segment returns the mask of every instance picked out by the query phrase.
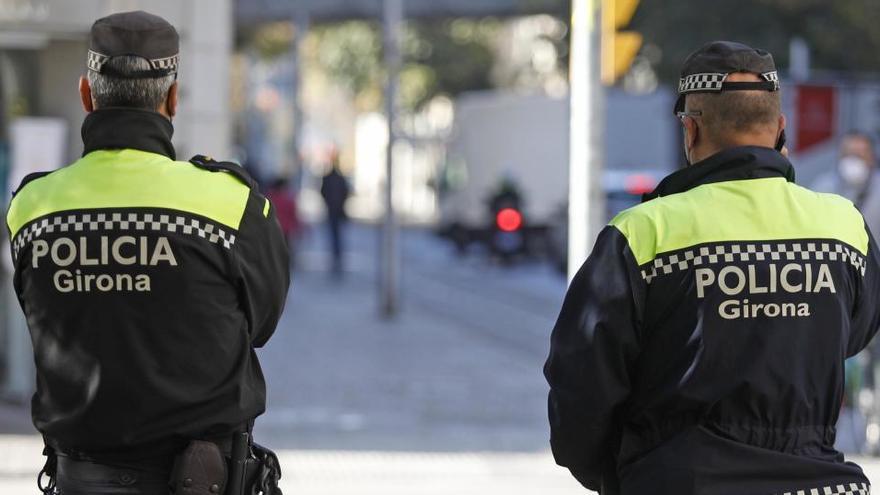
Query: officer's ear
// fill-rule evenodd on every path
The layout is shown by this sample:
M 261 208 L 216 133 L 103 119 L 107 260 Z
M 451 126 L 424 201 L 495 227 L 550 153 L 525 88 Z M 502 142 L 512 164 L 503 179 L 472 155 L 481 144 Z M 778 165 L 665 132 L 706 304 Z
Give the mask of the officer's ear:
M 86 113 L 90 113 L 94 111 L 94 105 L 92 97 L 90 85 L 87 77 L 81 76 L 79 80 L 79 85 L 78 85 L 81 98 L 81 102 L 84 110 Z
M 165 111 L 170 119 L 171 118 L 175 117 L 178 103 L 178 83 L 176 80 L 169 89 L 167 97 L 165 103 Z

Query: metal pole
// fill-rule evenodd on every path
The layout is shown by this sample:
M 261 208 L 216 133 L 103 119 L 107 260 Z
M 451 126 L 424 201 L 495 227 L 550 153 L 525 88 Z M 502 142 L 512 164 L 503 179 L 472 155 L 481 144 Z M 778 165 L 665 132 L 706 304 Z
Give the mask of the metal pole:
M 603 138 L 602 121 L 603 89 L 599 82 L 600 60 L 600 0 L 572 0 L 572 27 L 570 69 L 570 140 L 568 235 L 568 275 L 570 281 L 587 257 L 603 220 L 604 212 L 604 194 L 601 182 L 602 176 Z
M 398 303 L 399 256 L 397 241 L 397 227 L 393 202 L 393 150 L 395 139 L 396 99 L 398 90 L 398 76 L 401 64 L 401 56 L 399 44 L 401 26 L 403 19 L 403 7 L 402 0 L 383 0 L 384 51 L 387 76 L 385 92 L 386 115 L 388 127 L 388 141 L 386 153 L 386 179 L 384 199 L 385 207 L 380 254 L 380 310 L 383 317 L 390 318 L 396 314 Z
M 789 76 L 795 82 L 801 82 L 808 81 L 810 77 L 811 54 L 809 44 L 802 37 L 795 37 L 790 40 L 789 53 Z
M 302 69 L 302 43 L 310 26 L 310 16 L 306 0 L 299 0 L 294 3 L 294 14 L 292 20 L 294 32 L 291 47 L 291 53 L 293 60 L 292 94 L 293 100 L 293 118 L 291 152 L 293 170 L 284 172 L 293 173 L 292 177 L 296 179 L 294 189 L 298 191 L 302 174 L 303 165 L 300 153 L 300 140 L 304 127 L 303 122 L 304 116 L 301 91 L 303 78 Z

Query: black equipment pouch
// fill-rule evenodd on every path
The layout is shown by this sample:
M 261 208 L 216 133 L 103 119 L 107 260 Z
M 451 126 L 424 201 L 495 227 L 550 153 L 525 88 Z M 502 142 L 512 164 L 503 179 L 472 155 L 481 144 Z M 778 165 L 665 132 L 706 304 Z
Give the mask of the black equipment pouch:
M 252 482 L 251 495 L 283 495 L 278 483 L 282 476 L 280 464 L 276 454 L 271 450 L 253 442 L 252 447 L 253 456 L 256 458 L 258 468 L 255 479 Z
M 171 482 L 172 492 L 176 495 L 224 495 L 227 484 L 227 470 L 226 461 L 217 444 L 208 441 L 192 440 L 183 452 L 176 457 L 173 468 Z
M 232 455 L 230 461 L 230 477 L 228 489 L 225 495 L 283 495 L 277 483 L 281 478 L 281 469 L 276 454 L 268 449 L 252 442 L 248 432 L 235 433 L 232 445 Z

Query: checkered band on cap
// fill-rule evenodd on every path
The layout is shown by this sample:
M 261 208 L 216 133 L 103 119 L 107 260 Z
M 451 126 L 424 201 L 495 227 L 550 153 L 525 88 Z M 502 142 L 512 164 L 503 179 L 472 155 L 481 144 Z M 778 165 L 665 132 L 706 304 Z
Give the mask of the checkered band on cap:
M 177 72 L 177 70 L 179 63 L 179 55 L 175 55 L 173 56 L 160 59 L 153 59 L 149 61 L 154 69 L 166 69 L 173 73 Z
M 110 57 L 93 51 L 89 49 L 88 54 L 87 65 L 90 70 L 100 73 L 101 70 L 104 64 L 108 61 Z
M 762 76 L 767 81 L 776 83 L 775 84 L 775 90 L 778 90 L 780 86 L 779 81 L 778 73 L 776 71 L 772 71 L 772 72 L 763 73 Z
M 684 94 L 694 92 L 718 92 L 722 91 L 724 83 L 728 74 L 720 73 L 702 73 L 698 74 L 693 74 L 679 80 L 679 93 Z M 774 91 L 779 89 L 779 80 L 777 71 L 760 74 L 767 81 L 775 83 Z
M 721 91 L 722 86 L 727 74 L 719 73 L 703 73 L 699 74 L 693 74 L 681 79 L 679 85 L 679 93 L 683 94 L 685 93 L 699 91 Z
M 159 70 L 166 70 L 170 74 L 177 73 L 179 62 L 179 54 L 174 56 L 158 59 L 148 59 L 152 69 Z M 88 68 L 93 71 L 100 73 L 103 67 L 112 57 L 90 50 L 89 49 L 87 62 Z

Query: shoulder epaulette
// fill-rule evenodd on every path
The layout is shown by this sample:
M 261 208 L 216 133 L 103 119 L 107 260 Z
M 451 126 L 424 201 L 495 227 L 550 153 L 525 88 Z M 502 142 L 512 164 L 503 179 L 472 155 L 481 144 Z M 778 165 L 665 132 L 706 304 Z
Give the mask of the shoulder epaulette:
M 13 198 L 25 185 L 35 180 L 48 175 L 54 171 L 42 171 L 38 172 L 31 173 L 25 176 L 21 182 L 18 187 L 12 194 Z
M 214 172 L 225 172 L 230 173 L 252 189 L 257 189 L 257 183 L 243 167 L 233 162 L 217 161 L 204 155 L 195 155 L 188 161 L 196 167 Z

